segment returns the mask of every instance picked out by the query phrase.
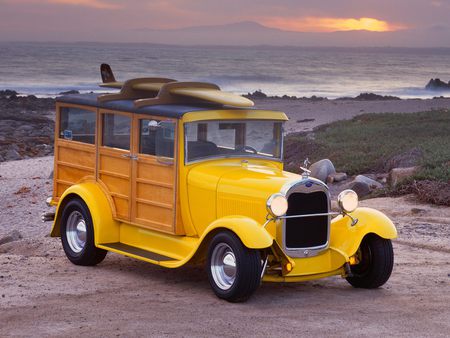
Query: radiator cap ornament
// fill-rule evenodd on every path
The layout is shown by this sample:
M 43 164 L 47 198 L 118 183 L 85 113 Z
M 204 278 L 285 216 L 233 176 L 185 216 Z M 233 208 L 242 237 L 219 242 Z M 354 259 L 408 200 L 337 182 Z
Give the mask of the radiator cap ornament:
M 299 168 L 303 171 L 302 175 L 302 178 L 306 179 L 307 178 L 310 176 L 311 172 L 308 168 L 308 167 L 311 163 L 307 157 L 303 163 L 303 164 L 304 165 Z

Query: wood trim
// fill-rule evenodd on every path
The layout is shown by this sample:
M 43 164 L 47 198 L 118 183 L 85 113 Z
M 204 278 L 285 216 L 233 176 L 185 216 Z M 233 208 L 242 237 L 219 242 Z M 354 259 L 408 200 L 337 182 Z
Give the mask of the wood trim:
M 77 169 L 91 172 L 95 172 L 95 168 L 93 168 L 77 164 L 65 162 L 63 161 L 57 161 L 57 163 L 60 167 L 61 166 L 69 167 Z
M 168 204 L 164 203 L 156 202 L 157 201 L 146 200 L 138 198 L 135 198 L 135 201 L 138 203 L 150 205 L 161 207 L 167 209 L 173 209 L 173 205 Z
M 112 172 L 105 170 L 99 170 L 99 175 L 103 175 L 117 177 L 117 178 L 126 179 L 126 180 L 130 179 L 130 176 L 128 175 L 121 174 Z
M 120 198 L 126 200 L 130 200 L 129 196 L 127 196 L 123 194 L 113 192 L 109 192 L 110 195 L 114 197 Z
M 167 183 L 150 180 L 141 178 L 136 178 L 136 182 L 144 184 L 158 186 L 166 188 L 173 188 L 174 186 L 174 184 Z
M 73 182 L 60 179 L 59 179 L 54 180 L 58 183 L 65 185 L 69 185 L 69 186 L 74 184 L 77 182 Z

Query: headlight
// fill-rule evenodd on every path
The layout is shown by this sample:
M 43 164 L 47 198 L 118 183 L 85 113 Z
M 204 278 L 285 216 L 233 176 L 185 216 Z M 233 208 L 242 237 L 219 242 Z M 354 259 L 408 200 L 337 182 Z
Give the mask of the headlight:
M 338 204 L 339 206 L 344 212 L 349 213 L 353 212 L 358 206 L 358 195 L 352 190 L 348 189 L 343 191 L 338 195 L 337 201 L 338 199 Z
M 272 216 L 277 217 L 284 215 L 287 211 L 288 207 L 288 203 L 286 197 L 280 193 L 275 193 L 268 198 L 267 203 L 267 210 Z

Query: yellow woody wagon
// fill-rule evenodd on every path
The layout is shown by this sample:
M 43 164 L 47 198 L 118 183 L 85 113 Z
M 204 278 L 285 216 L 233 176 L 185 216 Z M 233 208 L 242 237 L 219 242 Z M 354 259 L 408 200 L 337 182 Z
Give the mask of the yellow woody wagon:
M 101 262 L 110 251 L 169 268 L 176 268 L 188 263 L 204 263 L 212 289 L 218 297 L 234 302 L 247 300 L 262 282 L 297 282 L 339 275 L 355 287 L 376 288 L 387 282 L 393 267 L 393 251 L 391 241 L 397 234 L 393 223 L 380 211 L 359 207 L 357 194 L 350 190 L 343 191 L 338 198 L 339 212 L 332 212 L 329 189 L 326 184 L 310 176 L 307 167 L 301 176 L 283 170 L 283 125 L 288 117 L 282 112 L 254 109 L 252 101 L 237 95 L 221 91 L 219 87 L 211 83 L 183 82 L 162 78 L 137 78 L 122 83 L 116 81 L 108 65 L 102 65 L 103 86 L 120 89 L 114 94 L 75 94 L 58 97 L 56 107 L 54 178 L 53 195 L 48 203 L 57 207 L 51 232 L 52 236 L 61 238 L 64 251 L 71 262 L 78 265 L 95 265 Z

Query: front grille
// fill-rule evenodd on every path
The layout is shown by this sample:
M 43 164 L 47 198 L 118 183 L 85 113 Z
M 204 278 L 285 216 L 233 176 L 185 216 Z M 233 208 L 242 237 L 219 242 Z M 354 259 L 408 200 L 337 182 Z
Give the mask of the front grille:
M 285 219 L 285 245 L 287 249 L 309 248 L 323 246 L 327 245 L 328 237 L 329 216 L 312 216 L 314 217 L 294 218 L 289 218 Z M 287 216 L 296 215 L 314 214 L 319 213 L 328 213 L 328 195 L 322 191 L 307 193 L 301 193 L 295 192 L 289 195 L 288 200 L 288 206 Z

